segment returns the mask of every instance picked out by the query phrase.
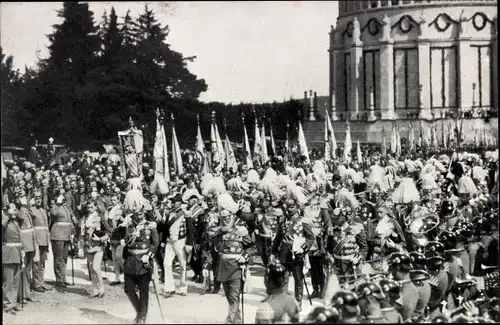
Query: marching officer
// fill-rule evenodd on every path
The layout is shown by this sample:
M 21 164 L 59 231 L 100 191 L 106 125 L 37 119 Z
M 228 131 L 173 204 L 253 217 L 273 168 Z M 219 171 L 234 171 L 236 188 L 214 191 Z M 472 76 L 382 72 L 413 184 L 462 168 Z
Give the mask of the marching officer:
M 149 284 L 152 278 L 152 274 L 153 258 L 159 246 L 159 239 L 155 222 L 148 222 L 143 211 L 144 205 L 139 204 L 134 207 L 130 204 L 125 203 L 126 208 L 129 212 L 125 237 L 123 241 L 124 250 L 123 254 L 124 264 L 123 268 L 124 274 L 124 291 L 132 304 L 137 314 L 135 321 L 136 324 L 145 324 L 147 315 L 149 300 Z M 135 189 L 128 192 L 139 192 L 134 195 L 142 197 L 141 193 Z M 137 293 L 138 288 L 139 296 Z
M 286 292 L 285 288 L 287 270 L 278 260 L 268 263 L 264 281 L 265 281 L 266 290 L 269 295 L 257 309 L 255 324 L 271 324 L 281 322 L 298 322 L 300 310 L 296 300 L 293 296 Z
M 334 308 L 340 312 L 340 324 L 356 324 L 360 323 L 359 318 L 360 310 L 359 301 L 355 293 L 347 291 L 339 291 L 332 296 L 331 303 Z
M 17 298 L 20 286 L 22 260 L 25 254 L 22 249 L 21 234 L 21 230 L 18 222 L 19 212 L 14 203 L 9 203 L 2 212 L 2 230 L 3 234 L 2 239 L 2 257 L 3 279 L 3 293 L 4 311 L 8 312 L 13 311 L 13 312 L 21 310 L 17 302 Z
M 428 305 L 429 316 L 433 317 L 439 314 L 440 310 L 439 309 L 441 301 L 444 299 L 448 286 L 448 276 L 444 268 L 444 260 L 443 256 L 444 252 L 444 246 L 438 242 L 429 242 L 425 248 L 425 254 L 427 261 L 427 268 L 430 276 L 429 281 L 431 288 L 431 294 Z
M 321 197 L 320 194 L 311 200 L 310 204 L 304 208 L 304 218 L 312 221 L 312 230 L 315 237 L 311 247 L 309 251 L 309 255 L 311 279 L 313 287 L 311 298 L 319 298 L 324 291 L 325 281 L 325 275 L 324 270 L 326 259 L 325 237 L 328 230 L 331 226 L 330 208 L 327 204 L 326 199 Z M 320 185 L 324 188 L 324 184 Z
M 269 195 L 264 195 L 261 199 L 261 208 L 256 214 L 256 224 L 257 228 L 256 230 L 255 239 L 258 252 L 265 267 L 266 267 L 269 262 L 269 257 L 271 252 L 271 248 L 273 239 L 276 235 L 280 221 L 280 216 L 276 216 L 275 209 L 271 204 L 272 201 Z
M 232 324 L 241 322 L 240 303 L 240 294 L 243 289 L 242 280 L 245 277 L 246 267 L 243 266 L 248 263 L 250 258 L 256 251 L 253 240 L 249 235 L 247 228 L 243 226 L 236 225 L 237 221 L 236 215 L 238 206 L 234 201 L 229 194 L 225 193 L 218 196 L 218 206 L 220 211 L 219 218 L 220 227 L 214 230 L 210 235 L 212 238 L 216 238 L 217 245 L 217 250 L 220 255 L 217 278 L 221 281 L 224 292 L 229 305 L 229 313 L 226 319 L 226 323 Z
M 300 308 L 302 303 L 304 280 L 303 270 L 304 262 L 304 256 L 308 251 L 315 239 L 314 233 L 312 231 L 310 224 L 306 223 L 301 215 L 299 205 L 296 198 L 291 198 L 286 202 L 285 209 L 285 220 L 279 225 L 277 234 L 273 242 L 271 260 L 278 259 L 284 265 L 287 270 L 287 283 L 291 272 L 294 279 L 295 291 L 295 296 Z
M 418 290 L 418 300 L 415 312 L 414 313 L 414 319 L 419 319 L 423 317 L 426 309 L 428 305 L 431 294 L 431 288 L 428 279 L 424 280 L 417 281 L 413 281 L 416 286 Z M 410 252 L 410 258 L 415 270 L 418 271 L 427 272 L 427 262 L 426 258 L 424 254 L 419 252 Z
M 361 316 L 360 314 L 362 320 L 368 323 L 385 323 L 386 321 L 381 310 L 380 302 L 386 299 L 385 293 L 383 291 L 380 286 L 375 283 L 371 282 L 367 282 L 358 286 L 356 292 L 358 297 L 360 308 Z
M 48 253 L 50 241 L 50 235 L 48 227 L 49 222 L 47 212 L 42 206 L 42 194 L 39 190 L 34 193 L 34 204 L 30 209 L 30 214 L 33 221 L 33 226 L 35 233 L 36 240 L 39 250 L 39 261 L 33 263 L 33 267 L 32 271 L 34 286 L 33 290 L 39 292 L 44 292 L 49 290 L 44 284 L 44 279 L 45 265 Z
M 385 299 L 382 299 L 380 305 L 382 314 L 385 319 L 388 323 L 398 324 L 403 322 L 401 314 L 396 310 L 395 306 L 401 306 L 400 302 L 399 304 L 401 287 L 399 283 L 395 281 L 388 279 L 382 279 L 379 284 L 385 294 Z
M 221 284 L 217 277 L 217 271 L 219 256 L 216 243 L 214 244 L 215 239 L 210 237 L 210 233 L 214 231 L 219 225 L 219 221 L 217 207 L 215 204 L 215 198 L 212 196 L 206 196 L 206 202 L 207 208 L 202 216 L 200 216 L 203 229 L 201 233 L 200 246 L 201 253 L 202 273 L 204 277 L 204 285 L 202 291 L 202 295 L 212 289 L 211 293 L 215 294 L 219 293 Z M 211 284 L 210 272 L 213 272 L 213 289 Z

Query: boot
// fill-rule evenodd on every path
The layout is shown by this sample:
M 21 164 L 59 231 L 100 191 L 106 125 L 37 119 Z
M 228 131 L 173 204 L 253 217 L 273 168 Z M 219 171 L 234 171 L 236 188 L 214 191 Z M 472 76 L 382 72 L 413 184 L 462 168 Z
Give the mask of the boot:
M 221 284 L 219 281 L 215 280 L 214 283 L 214 287 L 212 291 L 212 294 L 218 294 L 220 292 Z
M 315 289 L 314 288 L 313 292 L 312 292 L 310 297 L 312 298 L 310 299 L 318 298 L 320 297 L 320 293 L 319 290 Z

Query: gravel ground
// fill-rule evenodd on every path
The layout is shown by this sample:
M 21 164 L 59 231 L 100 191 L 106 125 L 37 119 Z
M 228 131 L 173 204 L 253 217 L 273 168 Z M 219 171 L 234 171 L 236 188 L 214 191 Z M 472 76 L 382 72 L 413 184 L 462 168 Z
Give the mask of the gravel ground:
M 132 324 L 136 314 L 123 290 L 123 286 L 109 286 L 109 279 L 105 280 L 105 298 L 89 298 L 90 283 L 87 276 L 85 260 L 75 260 L 75 285 L 61 291 L 54 290 L 44 293 L 35 293 L 34 298 L 40 301 L 26 304 L 21 312 L 14 314 L 3 313 L 4 324 Z M 180 323 L 184 324 L 193 323 L 203 323 L 222 324 L 225 320 L 228 308 L 227 302 L 222 294 L 212 294 L 200 295 L 202 285 L 188 281 L 189 288 L 187 297 L 177 296 L 166 299 L 160 296 L 161 307 L 165 321 L 163 322 L 152 284 L 150 288 L 150 296 L 148 318 L 147 323 Z M 250 268 L 252 276 L 248 280 L 249 286 L 244 297 L 245 301 L 244 311 L 246 323 L 254 323 L 256 308 L 265 297 L 262 275 L 263 271 L 262 267 L 257 265 Z M 46 269 L 46 275 L 47 283 L 50 288 L 54 281 L 53 271 Z M 305 297 L 303 304 L 304 313 L 312 309 Z M 71 280 L 71 268 L 69 264 L 68 279 Z M 192 277 L 192 272 L 188 270 L 188 280 Z M 314 306 L 319 305 L 320 301 L 313 301 Z M 288 287 L 293 289 L 293 279 Z M 111 275 L 111 267 L 107 271 L 107 275 Z M 51 267 L 52 263 L 48 261 L 47 265 Z M 310 288 L 310 279 L 307 279 Z

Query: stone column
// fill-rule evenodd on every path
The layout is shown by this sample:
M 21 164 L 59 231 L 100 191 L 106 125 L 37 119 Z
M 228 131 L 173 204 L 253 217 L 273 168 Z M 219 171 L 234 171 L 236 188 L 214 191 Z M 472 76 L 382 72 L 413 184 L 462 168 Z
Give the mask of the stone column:
M 360 38 L 361 34 L 359 21 L 354 17 L 353 26 L 352 40 L 350 52 L 351 64 L 351 103 L 351 110 L 350 114 L 352 119 L 356 118 L 362 106 L 363 83 L 362 82 L 362 67 L 361 62 L 363 54 L 363 44 Z
M 376 120 L 375 111 L 375 99 L 373 86 L 370 90 L 370 103 L 369 101 L 370 112 L 368 118 L 369 121 L 374 121 Z
M 380 46 L 380 100 L 382 119 L 392 120 L 395 118 L 394 105 L 394 80 L 393 41 L 390 34 L 391 32 L 391 22 L 388 16 L 385 14 L 383 21 L 384 25 L 382 29 L 382 36 Z
M 337 113 L 336 110 L 336 100 L 335 91 L 334 91 L 331 96 L 331 114 L 333 121 L 337 121 L 338 119 Z
M 430 60 L 430 47 L 428 25 L 428 23 L 423 11 L 420 17 L 420 34 L 417 41 L 418 45 L 419 71 L 419 119 L 432 120 L 431 109 L 431 83 Z
M 458 66 L 457 68 L 459 72 L 458 77 L 458 96 L 457 105 L 460 113 L 471 108 L 473 103 L 473 95 L 471 91 L 473 86 L 476 81 L 469 77 L 468 76 L 477 74 L 476 68 L 477 54 L 477 48 L 471 48 L 471 43 L 467 36 L 467 30 L 466 30 L 468 18 L 464 15 L 463 9 L 459 19 L 459 29 L 457 58 Z

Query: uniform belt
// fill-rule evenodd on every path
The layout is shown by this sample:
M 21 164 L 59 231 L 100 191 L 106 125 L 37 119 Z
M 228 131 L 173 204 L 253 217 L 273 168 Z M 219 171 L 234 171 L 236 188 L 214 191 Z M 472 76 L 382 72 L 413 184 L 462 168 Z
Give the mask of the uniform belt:
M 21 229 L 21 231 L 20 229 L 21 233 L 25 233 L 34 231 L 34 228 L 29 228 L 25 229 Z
M 56 222 L 53 224 L 60 224 L 71 225 L 71 222 L 64 222 L 60 221 L 62 222 Z
M 4 246 L 9 247 L 22 247 L 22 243 L 5 243 Z
M 223 254 L 225 253 L 221 254 L 220 255 L 221 258 L 230 259 L 237 259 L 243 256 L 240 254 Z
M 48 229 L 48 227 L 46 226 L 35 226 L 32 228 L 37 229 Z
M 141 254 L 145 254 L 149 252 L 149 249 L 132 249 L 128 250 L 129 253 L 137 255 Z

